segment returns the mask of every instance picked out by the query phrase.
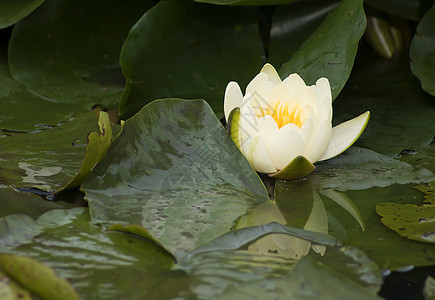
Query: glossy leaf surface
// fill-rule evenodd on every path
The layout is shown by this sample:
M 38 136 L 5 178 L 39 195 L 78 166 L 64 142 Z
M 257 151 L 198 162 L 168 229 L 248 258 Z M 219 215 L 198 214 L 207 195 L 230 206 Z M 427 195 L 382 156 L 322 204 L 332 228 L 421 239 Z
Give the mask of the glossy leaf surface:
M 236 220 L 254 206 L 268 199 L 266 191 L 257 175 L 235 145 L 208 105 L 202 100 L 163 99 L 152 102 L 125 123 L 122 133 L 110 146 L 105 156 L 93 170 L 82 186 L 89 204 L 92 222 L 107 226 L 117 223 L 126 225 L 135 224 L 143 226 L 168 249 L 175 254 L 183 253 L 232 229 Z
M 319 1 L 297 1 L 291 5 L 281 6 L 277 7 L 274 12 L 271 25 L 268 61 L 277 68 L 278 68 L 292 56 L 301 46 L 305 41 L 322 23 L 328 14 L 338 5 L 338 1 L 332 0 L 325 1 L 321 0 Z
M 84 208 L 75 208 L 70 210 L 54 210 L 46 213 L 35 221 L 26 215 L 11 215 L 0 219 L 0 246 L 3 253 L 12 253 L 16 255 L 29 256 L 53 268 L 57 275 L 68 280 L 83 299 L 112 299 L 116 297 L 127 297 L 131 299 L 141 299 L 154 296 L 147 288 L 159 283 L 159 272 L 167 271 L 172 265 L 172 258 L 159 247 L 152 244 L 151 242 L 121 233 L 112 232 L 104 233 L 100 228 L 89 225 L 89 217 L 88 210 Z M 132 288 L 139 283 L 143 289 Z
M 365 29 L 366 23 L 366 19 L 362 5 L 362 1 L 346 0 L 339 4 L 332 14 L 329 15 L 322 24 L 304 43 L 301 47 L 279 70 L 280 75 L 283 79 L 292 73 L 298 73 L 308 85 L 314 84 L 319 78 L 324 77 L 328 78 L 331 86 L 332 94 L 332 98 L 335 99 L 344 86 L 349 76 L 352 69 L 359 41 Z
M 433 30 L 435 26 L 435 6 L 431 6 L 433 7 L 424 15 L 417 28 L 417 31 L 413 38 L 410 50 L 411 68 L 413 73 L 421 82 L 422 86 L 425 91 L 433 96 L 435 96 L 435 43 L 435 34 Z
M 0 4 L 0 29 L 10 26 L 14 24 L 29 14 L 44 2 L 46 0 L 15 0 L 13 1 L 3 1 Z
M 74 103 L 80 102 L 89 107 L 97 103 L 112 107 L 118 102 L 124 83 L 118 61 L 121 47 L 131 27 L 135 22 L 146 10 L 152 6 L 152 1 L 138 1 L 132 0 L 121 3 L 117 1 L 80 1 L 79 6 L 75 0 L 47 1 L 31 15 L 15 26 L 9 45 L 9 60 L 11 72 L 14 78 L 33 91 L 45 97 L 63 102 Z M 100 13 L 102 5 L 105 13 Z
M 164 0 L 146 13 L 132 29 L 124 44 L 121 55 L 121 64 L 127 83 L 120 104 L 120 112 L 123 118 L 130 117 L 146 104 L 155 99 L 170 97 L 176 97 L 190 99 L 201 98 L 207 101 L 219 117 L 223 117 L 223 91 L 230 80 L 236 81 L 243 87 L 255 76 L 262 65 L 261 57 L 263 52 L 257 30 L 254 12 L 250 10 L 197 4 L 190 1 L 170 0 Z

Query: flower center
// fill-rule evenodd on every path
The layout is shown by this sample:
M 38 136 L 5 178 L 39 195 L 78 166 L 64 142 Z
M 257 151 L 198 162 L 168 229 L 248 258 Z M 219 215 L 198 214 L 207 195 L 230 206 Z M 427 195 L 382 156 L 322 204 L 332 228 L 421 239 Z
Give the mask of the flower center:
M 303 110 L 300 105 L 296 105 L 289 109 L 289 103 L 285 103 L 284 105 L 280 105 L 280 101 L 277 101 L 273 109 L 267 108 L 264 109 L 260 107 L 261 114 L 256 115 L 259 117 L 263 117 L 270 114 L 277 124 L 279 129 L 288 124 L 292 123 L 301 128 L 305 120 L 301 120 L 301 115 Z

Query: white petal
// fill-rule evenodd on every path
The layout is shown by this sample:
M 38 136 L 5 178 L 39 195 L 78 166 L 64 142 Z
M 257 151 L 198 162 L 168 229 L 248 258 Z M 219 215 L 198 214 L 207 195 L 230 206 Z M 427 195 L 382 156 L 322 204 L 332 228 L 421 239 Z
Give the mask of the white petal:
M 272 116 L 268 115 L 267 115 L 259 119 L 258 120 L 258 134 L 262 139 L 265 144 L 268 151 L 270 153 L 269 149 L 275 136 L 275 135 L 279 133 L 279 129 L 278 126 Z
M 322 121 L 319 125 L 310 145 L 307 146 L 307 151 L 304 156 L 313 164 L 321 157 L 326 150 L 329 144 L 331 136 L 332 126 L 329 121 Z
M 301 77 L 296 73 L 293 73 L 283 80 L 283 84 L 288 88 L 292 96 L 296 95 L 307 87 L 305 83 Z
M 247 140 L 242 144 L 243 153 L 247 159 L 256 171 L 263 173 L 272 173 L 277 171 L 273 164 L 269 155 L 263 142 L 259 136 L 255 136 Z
M 282 81 L 276 70 L 271 64 L 267 63 L 263 66 L 263 67 L 260 72 L 268 75 L 268 80 L 275 84 L 276 85 L 282 82 Z
M 347 149 L 357 140 L 364 130 L 368 122 L 370 116 L 370 112 L 368 111 L 355 118 L 340 124 L 336 126 L 332 129 L 332 133 L 330 141 L 328 147 L 319 160 L 326 160 L 338 155 L 343 152 Z
M 229 115 L 234 108 L 238 107 L 242 104 L 243 98 L 243 96 L 240 88 L 237 82 L 232 81 L 228 83 L 228 84 L 225 91 L 224 102 L 224 113 L 226 121 L 228 122 L 228 119 Z
M 313 136 L 315 125 L 314 117 L 313 116 L 309 116 L 307 120 L 306 119 L 300 130 L 300 133 L 303 139 L 306 146 L 310 145 Z
M 328 79 L 326 78 L 321 78 L 317 80 L 316 85 L 318 87 L 318 91 L 317 94 L 319 99 L 321 100 L 325 99 L 325 101 L 333 102 L 332 101 L 332 97 L 330 84 Z
M 281 128 L 277 134 L 273 138 L 272 142 L 268 148 L 273 164 L 277 170 L 281 170 L 289 164 L 295 157 L 299 155 L 303 155 L 305 151 L 305 144 L 300 134 L 299 129 L 295 124 L 290 123 Z
M 306 88 L 301 88 L 298 92 L 294 94 L 294 98 L 298 100 L 301 105 L 304 106 L 308 105 L 312 107 L 316 111 L 318 106 L 316 95 L 314 91 L 309 87 L 304 87 Z
M 241 112 L 239 124 L 240 138 L 241 144 L 242 144 L 249 138 L 253 136 L 257 135 L 258 130 L 257 125 L 258 127 L 258 120 L 257 122 L 258 117 L 254 114 L 252 107 L 249 105 L 242 105 L 240 108 L 240 114 Z
M 332 122 L 332 103 L 327 101 L 323 101 L 319 103 L 317 110 L 317 117 L 319 121 L 319 122 L 324 121 Z

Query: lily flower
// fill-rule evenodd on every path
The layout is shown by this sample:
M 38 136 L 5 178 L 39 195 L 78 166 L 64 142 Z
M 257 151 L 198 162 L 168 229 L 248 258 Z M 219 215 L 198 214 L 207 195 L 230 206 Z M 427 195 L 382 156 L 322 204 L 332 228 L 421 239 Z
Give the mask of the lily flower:
M 304 177 L 313 171 L 315 162 L 329 159 L 338 155 L 346 150 L 357 140 L 364 130 L 369 120 L 370 112 L 368 111 L 355 118 L 340 124 L 332 128 L 332 98 L 330 85 L 327 78 L 319 78 L 315 85 L 307 86 L 301 77 L 295 73 L 282 80 L 272 65 L 266 63 L 261 71 L 247 86 L 245 95 L 243 95 L 239 85 L 233 81 L 227 85 L 224 98 L 224 111 L 226 120 L 229 125 L 231 138 L 256 171 L 267 174 L 271 177 L 282 179 L 295 179 Z

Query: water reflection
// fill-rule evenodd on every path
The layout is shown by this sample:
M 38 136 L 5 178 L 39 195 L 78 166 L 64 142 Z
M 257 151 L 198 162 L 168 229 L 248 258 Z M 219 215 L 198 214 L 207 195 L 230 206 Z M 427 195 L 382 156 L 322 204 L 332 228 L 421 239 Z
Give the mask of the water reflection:
M 292 258 L 298 259 L 308 254 L 310 249 L 315 252 L 323 256 L 326 251 L 326 246 L 313 244 L 309 241 L 291 236 L 287 234 L 270 234 L 259 239 L 248 246 L 248 250 L 253 253 L 267 254 L 272 253 Z M 250 214 L 242 217 L 237 226 L 238 229 L 246 227 L 262 225 L 272 222 L 277 222 L 284 225 L 294 226 L 295 221 L 288 218 L 292 215 L 280 210 L 280 208 L 275 201 L 268 201 L 254 208 Z M 326 210 L 322 200 L 318 192 L 314 190 L 310 190 L 309 195 L 305 195 L 305 204 L 308 208 L 312 204 L 310 212 L 301 224 L 300 219 L 295 223 L 299 223 L 303 229 L 324 234 L 328 234 L 328 218 Z M 318 191 L 323 195 L 329 198 L 338 204 L 350 213 L 359 223 L 362 229 L 366 229 L 364 223 L 358 210 L 351 200 L 344 194 L 332 189 Z M 287 210 L 292 208 L 291 202 L 282 207 Z M 294 219 L 299 217 L 293 214 Z M 286 200 L 293 201 L 290 198 Z M 301 199 L 295 199 L 296 202 Z

